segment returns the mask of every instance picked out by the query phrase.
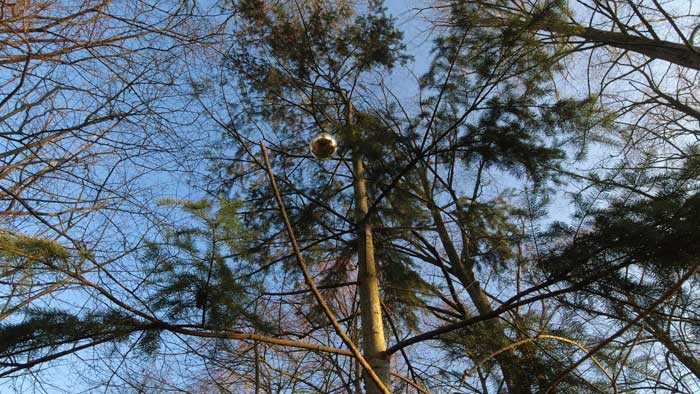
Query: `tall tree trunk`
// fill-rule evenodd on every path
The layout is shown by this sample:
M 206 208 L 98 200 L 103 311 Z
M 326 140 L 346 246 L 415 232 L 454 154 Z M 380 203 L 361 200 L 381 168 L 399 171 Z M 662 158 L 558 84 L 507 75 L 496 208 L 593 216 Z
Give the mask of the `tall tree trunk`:
M 374 248 L 371 222 L 366 218 L 369 210 L 362 156 L 358 146 L 354 146 L 352 155 L 354 186 L 355 211 L 357 230 L 358 264 L 358 280 L 361 318 L 362 346 L 364 356 L 387 388 L 391 391 L 390 360 L 382 354 L 386 349 L 378 282 L 377 270 L 374 255 Z M 367 394 L 377 394 L 382 393 L 365 372 L 364 379 Z M 353 108 L 349 99 L 345 96 L 347 121 L 351 128 L 354 124 Z
M 591 42 L 606 45 L 639 53 L 653 59 L 658 59 L 689 68 L 700 70 L 700 56 L 699 49 L 682 44 L 669 41 L 657 40 L 639 36 L 634 36 L 626 33 L 606 31 L 592 28 L 579 28 L 574 30 L 572 34 Z M 553 29 L 552 33 L 560 33 Z
M 260 373 L 260 358 L 258 348 L 258 344 L 254 345 L 255 365 L 255 394 L 261 394 Z
M 674 339 L 670 335 L 668 330 L 663 328 L 654 318 L 650 317 L 645 319 L 645 329 L 649 332 L 661 343 L 691 372 L 698 378 L 700 378 L 700 359 L 694 354 L 686 349 L 683 349 L 683 342 L 674 342 Z
M 652 335 L 692 373 L 700 379 L 700 359 L 690 352 L 688 348 L 683 349 L 683 343 L 674 341 L 671 335 L 670 327 L 666 327 L 658 321 L 654 315 L 650 315 L 645 318 L 643 328 Z M 628 291 L 626 294 L 627 301 L 632 305 L 642 305 L 638 299 Z M 629 321 L 635 317 L 632 316 L 624 320 Z
M 700 48 L 693 46 L 691 42 L 681 43 L 629 34 L 625 32 L 610 31 L 559 22 L 546 19 L 532 25 L 531 30 L 544 30 L 556 35 L 567 37 L 578 37 L 588 42 L 605 45 L 638 53 L 653 59 L 658 59 L 696 70 L 700 70 Z
M 467 291 L 470 299 L 480 315 L 491 314 L 493 310 L 486 294 L 481 287 L 474 274 L 472 265 L 464 261 L 460 257 L 454 244 L 451 239 L 446 226 L 439 210 L 433 201 L 431 190 L 426 176 L 421 173 L 421 181 L 429 208 L 440 239 L 454 273 Z M 528 375 L 524 362 L 511 350 L 499 354 L 495 358 L 499 365 L 509 393 L 514 394 L 531 394 L 532 381 Z M 494 352 L 503 348 L 512 343 L 504 332 L 504 328 L 497 319 L 488 319 L 484 323 L 490 335 L 489 342 L 485 344 L 487 352 Z
M 522 19 L 521 22 L 526 23 L 526 28 L 531 31 L 545 31 L 560 37 L 570 38 L 577 37 L 587 42 L 621 49 L 641 54 L 652 59 L 660 59 L 684 67 L 700 70 L 700 47 L 694 45 L 689 38 L 681 37 L 683 43 L 659 39 L 657 36 L 651 38 L 640 35 L 630 34 L 626 32 L 603 30 L 563 21 L 558 18 L 548 18 L 549 13 L 545 12 L 533 19 Z M 488 18 L 483 20 L 488 25 L 495 26 L 507 26 L 508 20 L 496 18 Z

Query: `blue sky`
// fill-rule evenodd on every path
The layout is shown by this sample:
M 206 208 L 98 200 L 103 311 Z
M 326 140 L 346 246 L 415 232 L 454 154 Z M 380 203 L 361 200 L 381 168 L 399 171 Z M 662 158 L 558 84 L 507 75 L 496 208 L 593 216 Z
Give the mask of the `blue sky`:
M 416 78 L 426 71 L 430 62 L 430 51 L 432 44 L 431 26 L 418 18 L 416 9 L 424 3 L 412 0 L 405 1 L 393 0 L 386 3 L 390 13 L 396 16 L 398 24 L 404 32 L 407 49 L 414 59 L 404 68 L 398 68 L 388 77 L 388 84 L 401 100 L 417 107 L 418 103 L 418 88 Z M 202 191 L 181 176 L 181 173 L 169 171 L 177 164 L 159 160 L 151 164 L 157 169 L 141 179 L 144 194 L 142 197 L 150 206 L 154 206 L 160 198 L 166 197 L 195 198 L 203 195 Z M 185 141 L 208 145 L 219 130 L 219 125 L 214 124 L 203 117 L 198 117 L 194 114 L 184 111 L 178 115 L 185 125 L 178 129 L 182 134 Z M 67 371 L 71 366 L 56 368 L 50 376 L 56 387 L 47 386 L 38 392 L 54 393 L 65 392 L 79 392 L 78 385 Z M 181 61 L 186 57 L 191 61 L 190 70 L 182 69 L 181 78 L 187 78 L 186 72 L 198 73 L 196 67 L 201 67 L 204 73 L 208 72 L 205 58 L 197 58 L 195 54 L 180 53 Z M 126 229 L 150 225 L 146 222 L 132 221 L 129 216 L 119 223 Z M 150 133 L 154 131 L 147 129 L 145 125 L 134 124 L 128 126 L 127 131 Z M 189 164 L 198 172 L 205 172 L 207 167 L 206 159 Z M 503 188 L 517 184 L 517 179 L 499 179 L 499 187 Z M 568 204 L 562 203 L 561 209 L 555 209 L 555 215 L 568 216 Z M 164 210 L 162 215 L 173 221 L 177 216 L 175 212 Z M 0 383 L 0 392 L 15 392 Z M 173 97 L 172 100 L 183 100 L 183 97 Z M 76 361 L 73 357 L 66 358 L 66 360 Z M 128 176 L 128 167 L 123 175 Z M 182 103 L 173 102 L 174 107 Z M 30 392 L 28 388 L 19 391 Z M 198 107 L 193 103 L 191 109 Z

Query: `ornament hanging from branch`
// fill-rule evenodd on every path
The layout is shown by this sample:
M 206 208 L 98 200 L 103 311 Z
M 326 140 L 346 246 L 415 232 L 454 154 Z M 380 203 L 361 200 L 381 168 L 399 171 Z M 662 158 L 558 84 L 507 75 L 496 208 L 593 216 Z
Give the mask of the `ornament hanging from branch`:
M 330 133 L 322 132 L 314 137 L 311 141 L 310 146 L 311 152 L 315 158 L 321 160 L 330 158 L 337 150 L 338 146 L 337 140 Z

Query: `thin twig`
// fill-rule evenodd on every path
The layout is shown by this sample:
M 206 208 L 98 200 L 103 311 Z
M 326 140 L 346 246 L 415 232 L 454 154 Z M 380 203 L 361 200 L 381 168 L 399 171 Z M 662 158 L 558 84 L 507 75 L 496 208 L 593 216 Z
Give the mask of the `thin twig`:
M 481 367 L 484 363 L 502 353 L 523 345 L 542 339 L 552 339 L 571 344 L 575 346 L 586 353 L 590 353 L 586 348 L 577 342 L 568 338 L 549 334 L 540 334 L 532 338 L 528 338 L 512 343 L 494 352 L 477 362 L 473 368 L 466 370 L 462 377 L 461 382 L 463 383 L 466 378 Z M 619 392 L 614 378 L 595 357 L 591 356 L 591 359 L 596 366 L 611 382 L 612 387 L 615 394 Z
M 406 377 L 402 375 L 397 373 L 391 372 L 391 375 L 405 382 L 416 389 L 418 391 L 423 394 L 432 394 L 428 391 L 417 383 Z
M 608 344 L 620 336 L 630 328 L 642 320 L 666 300 L 679 290 L 682 286 L 689 278 L 700 270 L 700 263 L 697 263 L 659 298 L 635 318 L 627 323 L 627 324 L 605 340 L 600 343 L 593 348 L 583 357 L 574 363 L 556 377 L 553 382 L 542 394 L 549 394 L 563 381 L 565 377 L 579 366 L 586 360 L 590 358 Z

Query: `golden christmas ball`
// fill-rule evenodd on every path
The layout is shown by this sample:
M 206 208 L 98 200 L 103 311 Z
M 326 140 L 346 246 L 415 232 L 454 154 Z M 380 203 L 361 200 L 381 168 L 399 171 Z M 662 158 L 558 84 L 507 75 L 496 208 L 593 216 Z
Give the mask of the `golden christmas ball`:
M 315 158 L 320 159 L 326 159 L 332 156 L 337 150 L 338 144 L 336 139 L 330 134 L 324 132 L 315 136 L 311 141 L 310 146 L 311 152 Z

